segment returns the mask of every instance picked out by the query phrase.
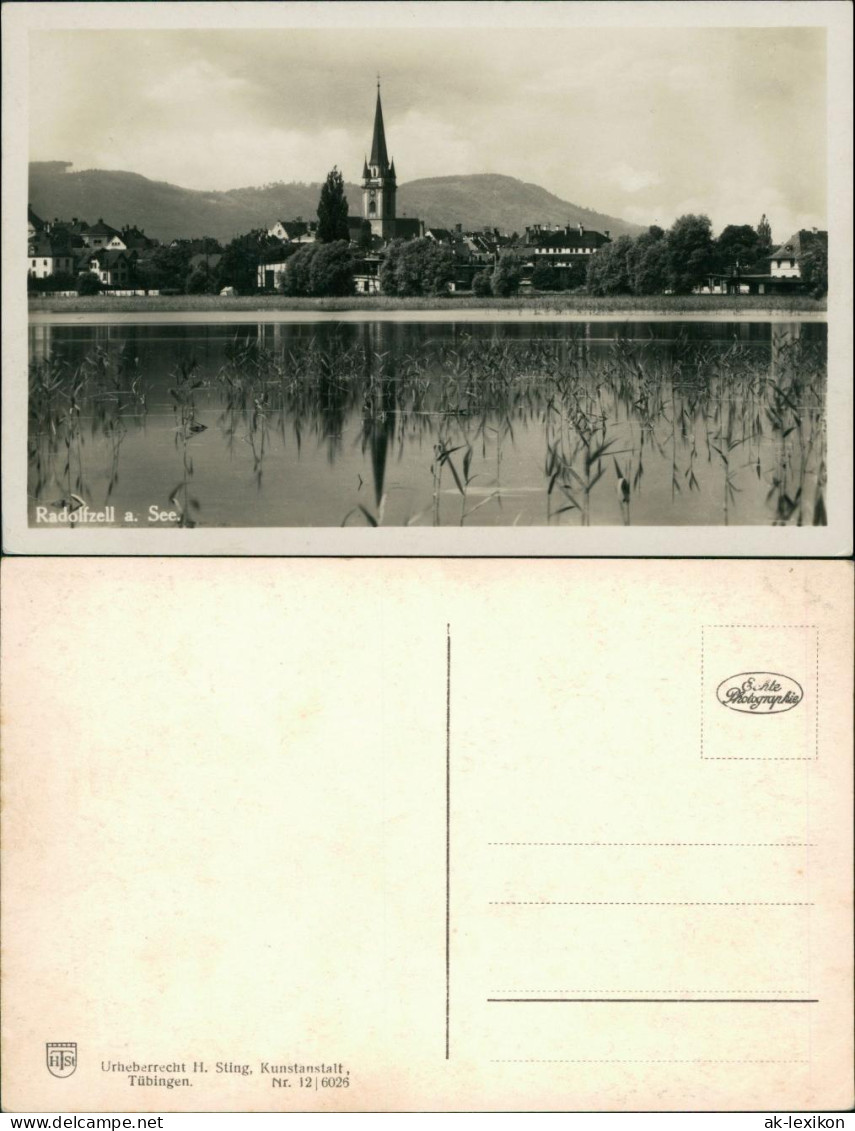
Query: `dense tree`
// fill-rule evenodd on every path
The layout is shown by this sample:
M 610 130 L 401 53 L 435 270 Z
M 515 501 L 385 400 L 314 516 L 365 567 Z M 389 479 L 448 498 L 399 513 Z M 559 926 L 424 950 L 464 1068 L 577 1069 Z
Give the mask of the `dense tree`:
M 558 273 L 548 260 L 540 258 L 535 265 L 531 278 L 532 287 L 538 290 L 545 291 L 552 291 L 559 289 L 561 281 Z
M 585 287 L 587 272 L 588 260 L 581 257 L 556 270 L 557 281 L 555 290 L 577 290 Z
M 314 243 L 303 246 L 288 259 L 281 287 L 284 293 L 293 296 L 307 296 L 322 297 L 353 295 L 355 259 L 347 241 L 337 241 L 329 244 Z
M 634 242 L 630 236 L 621 236 L 615 241 L 605 245 L 590 257 L 587 273 L 587 289 L 591 295 L 616 295 L 632 293 L 631 271 Z
M 475 274 L 472 281 L 472 293 L 478 297 L 483 297 L 490 296 L 492 292 L 490 281 L 490 276 L 487 270 L 482 270 Z
M 222 253 L 223 247 L 216 238 L 210 236 L 206 236 L 198 240 L 191 241 L 194 247 L 198 253 L 209 255 Z
M 255 229 L 247 233 L 236 237 L 225 247 L 219 266 L 219 286 L 233 286 L 239 294 L 253 293 L 257 288 L 258 266 L 272 253 L 280 254 L 283 246 L 281 241 L 271 236 L 263 229 Z
M 635 238 L 635 246 L 639 249 L 643 249 L 663 241 L 666 235 L 665 231 L 657 225 L 650 225 L 647 230 Z
M 650 295 L 663 293 L 668 288 L 669 272 L 669 265 L 667 245 L 664 238 L 636 247 L 632 260 L 631 274 L 632 292 L 637 295 Z
M 346 240 L 341 240 L 331 243 L 316 245 L 316 251 L 309 264 L 309 293 L 315 296 L 346 296 L 354 294 L 354 257 Z
M 827 246 L 819 240 L 815 239 L 807 252 L 799 258 L 799 267 L 802 280 L 807 290 L 815 297 L 822 297 L 827 294 L 828 286 Z
M 195 266 L 189 273 L 185 282 L 185 291 L 189 294 L 207 294 L 216 293 L 219 289 L 217 271 L 206 262 L 202 261 Z
M 758 255 L 762 257 L 770 255 L 773 248 L 771 226 L 764 212 L 756 230 L 758 238 Z
M 494 295 L 498 297 L 506 297 L 514 294 L 518 291 L 522 274 L 522 265 L 520 259 L 511 252 L 504 251 L 500 254 L 491 278 L 491 288 Z
M 667 237 L 669 277 L 669 287 L 675 294 L 689 294 L 695 286 L 704 283 L 709 273 L 714 267 L 714 249 L 709 218 L 704 215 L 686 214 L 676 220 L 669 231 Z
M 632 293 L 639 295 L 662 293 L 668 286 L 668 265 L 667 248 L 664 229 L 656 225 L 651 225 L 648 230 L 635 239 L 631 253 L 628 257 L 629 280 Z
M 399 295 L 399 267 L 403 252 L 404 243 L 400 240 L 395 240 L 388 244 L 381 253 L 379 268 L 379 283 L 381 292 L 386 295 Z
M 137 281 L 146 287 L 182 291 L 189 269 L 189 262 L 192 254 L 190 241 L 182 241 L 176 246 L 162 245 L 156 248 L 142 260 L 137 263 L 135 270 Z
M 755 266 L 762 255 L 759 233 L 749 225 L 727 225 L 715 240 L 714 251 L 715 266 L 717 270 L 724 272 L 737 265 L 743 270 Z
M 454 260 L 452 252 L 447 248 L 439 246 L 429 237 L 410 241 L 393 241 L 386 249 L 381 260 L 380 271 L 380 284 L 382 292 L 388 295 L 409 296 L 446 294 L 454 275 Z
M 348 215 L 348 203 L 344 191 L 343 176 L 335 166 L 328 174 L 325 182 L 322 187 L 317 210 L 318 219 L 317 240 L 322 243 L 349 240 Z
M 84 271 L 78 276 L 76 289 L 79 295 L 84 296 L 99 294 L 102 289 L 102 285 L 97 275 L 91 271 Z
M 59 291 L 73 291 L 76 287 L 76 277 L 72 274 L 65 272 L 60 272 L 41 278 L 36 278 L 33 274 L 28 274 L 27 285 L 29 293 L 51 293 Z
M 446 295 L 450 292 L 450 287 L 455 277 L 455 258 L 451 249 L 447 247 L 435 247 L 431 262 L 431 293 L 438 296 Z
M 311 261 L 314 256 L 319 245 L 315 244 L 308 244 L 299 248 L 288 260 L 280 285 L 281 292 L 290 296 L 308 296 L 310 292 L 310 273 Z
M 131 258 L 129 278 L 130 284 L 135 288 L 157 288 L 159 284 L 159 276 L 154 267 L 153 261 L 154 249 L 147 249 Z

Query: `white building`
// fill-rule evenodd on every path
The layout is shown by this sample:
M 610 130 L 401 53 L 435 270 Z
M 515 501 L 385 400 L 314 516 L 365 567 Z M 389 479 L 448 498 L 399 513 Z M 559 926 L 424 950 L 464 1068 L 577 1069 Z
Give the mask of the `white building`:
M 133 252 L 130 256 L 124 251 L 103 248 L 92 252 L 81 262 L 81 269 L 87 269 L 96 275 L 104 286 L 111 287 L 119 287 L 127 285 L 131 277 L 133 264 L 132 262 Z
M 811 230 L 802 229 L 798 231 L 785 242 L 773 251 L 770 258 L 770 275 L 772 279 L 798 279 L 802 276 L 799 264 L 800 259 L 818 243 L 827 246 L 827 231 L 819 231 L 815 228 Z
M 39 233 L 28 241 L 28 274 L 34 278 L 44 278 L 57 274 L 72 274 L 74 267 L 74 260 L 69 248 L 64 245 L 60 246 L 55 246 L 48 235 Z
M 297 243 L 303 244 L 316 242 L 317 222 L 308 222 L 298 219 L 293 221 L 279 220 L 268 230 L 268 235 L 281 240 L 286 244 Z

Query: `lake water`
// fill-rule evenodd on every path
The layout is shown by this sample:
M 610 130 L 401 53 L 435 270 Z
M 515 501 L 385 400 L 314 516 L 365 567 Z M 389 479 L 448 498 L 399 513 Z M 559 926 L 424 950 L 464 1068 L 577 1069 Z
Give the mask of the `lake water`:
M 826 325 L 818 322 L 564 321 L 425 322 L 407 321 L 244 322 L 31 324 L 30 329 L 29 515 L 31 524 L 49 514 L 114 506 L 116 525 L 145 522 L 151 505 L 175 516 L 167 521 L 195 526 L 294 527 L 354 525 L 747 525 L 825 523 Z

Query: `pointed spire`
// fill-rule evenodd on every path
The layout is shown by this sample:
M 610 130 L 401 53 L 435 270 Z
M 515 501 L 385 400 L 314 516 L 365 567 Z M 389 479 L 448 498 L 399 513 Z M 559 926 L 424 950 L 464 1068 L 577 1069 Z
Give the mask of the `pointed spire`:
M 363 180 L 368 180 L 370 176 L 367 160 L 367 157 L 364 161 L 363 175 Z
M 392 179 L 396 178 L 394 159 L 391 162 L 389 173 L 389 177 Z
M 376 107 L 370 164 L 379 168 L 381 175 L 388 171 L 388 156 L 387 152 L 380 94 L 380 87 L 378 78 Z

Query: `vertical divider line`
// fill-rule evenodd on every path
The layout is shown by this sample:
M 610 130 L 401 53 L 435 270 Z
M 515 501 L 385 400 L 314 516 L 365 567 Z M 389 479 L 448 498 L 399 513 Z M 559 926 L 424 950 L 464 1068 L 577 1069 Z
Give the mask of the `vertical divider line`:
M 447 624 L 446 649 L 446 862 L 446 906 L 445 939 L 446 992 L 445 1015 L 445 1060 L 450 1059 L 450 884 L 451 816 L 450 808 L 451 800 L 451 786 L 450 763 L 451 750 L 450 737 L 451 707 L 451 645 L 450 624 Z

